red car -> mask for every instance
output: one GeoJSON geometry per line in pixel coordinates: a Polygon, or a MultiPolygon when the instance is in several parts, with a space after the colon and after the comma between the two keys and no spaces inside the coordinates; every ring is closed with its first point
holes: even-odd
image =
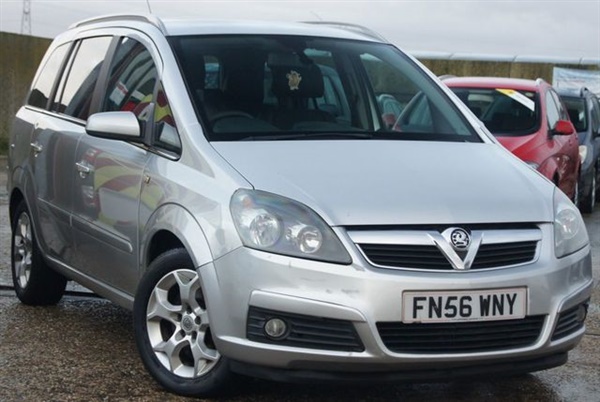
{"type": "Polygon", "coordinates": [[[464,102],[498,140],[507,149],[551,180],[576,203],[580,160],[578,149],[578,139],[574,127],[569,119],[568,113],[552,86],[543,80],[530,80],[506,78],[477,77],[445,78],[444,83],[464,102]]]}

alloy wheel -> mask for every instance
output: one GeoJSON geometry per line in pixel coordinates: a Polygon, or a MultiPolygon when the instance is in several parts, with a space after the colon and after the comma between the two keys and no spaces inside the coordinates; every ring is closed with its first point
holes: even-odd
{"type": "Polygon", "coordinates": [[[19,216],[16,227],[16,229],[13,234],[14,238],[13,257],[14,268],[18,283],[21,288],[26,288],[30,278],[32,269],[32,257],[33,251],[32,234],[31,221],[27,213],[23,212],[19,216]]]}
{"type": "Polygon", "coordinates": [[[172,373],[182,378],[197,378],[209,373],[215,366],[221,357],[214,344],[212,338],[209,319],[198,275],[195,271],[187,269],[179,269],[168,273],[156,284],[150,296],[146,311],[146,325],[150,344],[156,357],[162,365],[172,373]]]}

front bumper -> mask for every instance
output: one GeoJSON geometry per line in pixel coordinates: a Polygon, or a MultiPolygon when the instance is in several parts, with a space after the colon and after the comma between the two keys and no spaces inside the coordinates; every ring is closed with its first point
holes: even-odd
{"type": "Polygon", "coordinates": [[[490,362],[480,362],[464,366],[447,364],[434,366],[423,369],[417,369],[385,371],[372,371],[350,372],[338,371],[334,368],[330,370],[320,370],[282,369],[255,365],[238,361],[231,361],[230,366],[231,370],[240,374],[269,380],[302,383],[326,383],[330,382],[343,383],[354,385],[362,383],[394,382],[409,381],[447,381],[455,379],[467,378],[471,380],[480,378],[489,380],[490,376],[501,375],[508,376],[529,373],[559,366],[565,364],[568,358],[567,351],[541,357],[517,360],[512,359],[506,360],[497,359],[490,362]]]}
{"type": "Polygon", "coordinates": [[[334,373],[397,372],[409,370],[421,378],[428,371],[432,378],[447,369],[468,373],[475,367],[493,367],[492,372],[502,371],[520,361],[521,371],[532,371],[564,364],[564,353],[577,345],[586,329],[582,326],[562,337],[552,340],[559,313],[585,302],[590,297],[592,288],[590,246],[557,261],[549,244],[543,240],[540,252],[535,262],[515,267],[485,271],[449,272],[427,272],[383,269],[370,266],[359,253],[352,253],[353,265],[345,266],[280,256],[244,248],[240,248],[198,269],[207,299],[212,332],[218,350],[233,361],[237,371],[244,372],[249,367],[262,366],[267,373],[272,369],[300,373],[305,371],[327,373],[326,378],[334,373]],[[531,343],[513,348],[473,352],[407,353],[394,352],[388,348],[380,335],[377,323],[401,321],[402,292],[409,291],[495,289],[527,287],[527,316],[539,316],[542,322],[539,333],[531,343]],[[325,347],[312,348],[286,345],[276,342],[262,342],[249,339],[247,322],[250,307],[289,314],[350,322],[364,348],[357,350],[335,350],[325,347]]]}

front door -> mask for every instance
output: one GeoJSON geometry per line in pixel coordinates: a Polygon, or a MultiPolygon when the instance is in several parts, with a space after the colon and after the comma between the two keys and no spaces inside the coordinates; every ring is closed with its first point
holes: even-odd
{"type": "MultiPolygon", "coordinates": [[[[84,135],[79,143],[76,153],[75,194],[73,216],[73,227],[76,245],[76,266],[87,274],[127,294],[134,294],[139,273],[138,237],[140,197],[144,170],[149,159],[155,156],[142,147],[123,141],[110,140],[84,135]]],[[[139,41],[125,37],[120,40],[108,71],[105,94],[100,104],[100,111],[131,111],[137,116],[142,129],[151,127],[157,78],[156,65],[149,50],[139,41]]]]}

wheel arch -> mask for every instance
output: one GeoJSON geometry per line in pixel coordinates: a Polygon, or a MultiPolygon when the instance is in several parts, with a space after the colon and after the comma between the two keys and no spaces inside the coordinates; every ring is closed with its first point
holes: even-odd
{"type": "Polygon", "coordinates": [[[560,176],[560,170],[558,161],[554,157],[550,157],[540,161],[537,169],[539,173],[540,173],[544,176],[549,180],[556,184],[560,181],[561,177],[560,176]]]}
{"type": "Polygon", "coordinates": [[[32,197],[31,188],[32,190],[31,181],[31,177],[26,170],[18,166],[9,174],[10,198],[9,199],[9,221],[12,227],[15,211],[21,201],[25,202],[30,212],[31,212],[31,205],[29,205],[28,198],[32,197]]]}
{"type": "Polygon", "coordinates": [[[23,194],[20,189],[16,188],[12,191],[9,202],[9,219],[11,227],[12,228],[14,224],[13,219],[14,221],[14,216],[16,209],[21,202],[25,200],[25,196],[23,194]]]}
{"type": "Polygon", "coordinates": [[[203,230],[191,213],[181,206],[176,204],[167,204],[158,208],[150,217],[145,226],[141,240],[140,257],[142,275],[153,260],[166,251],[177,248],[184,248],[188,253],[196,268],[214,260],[203,230]]]}

